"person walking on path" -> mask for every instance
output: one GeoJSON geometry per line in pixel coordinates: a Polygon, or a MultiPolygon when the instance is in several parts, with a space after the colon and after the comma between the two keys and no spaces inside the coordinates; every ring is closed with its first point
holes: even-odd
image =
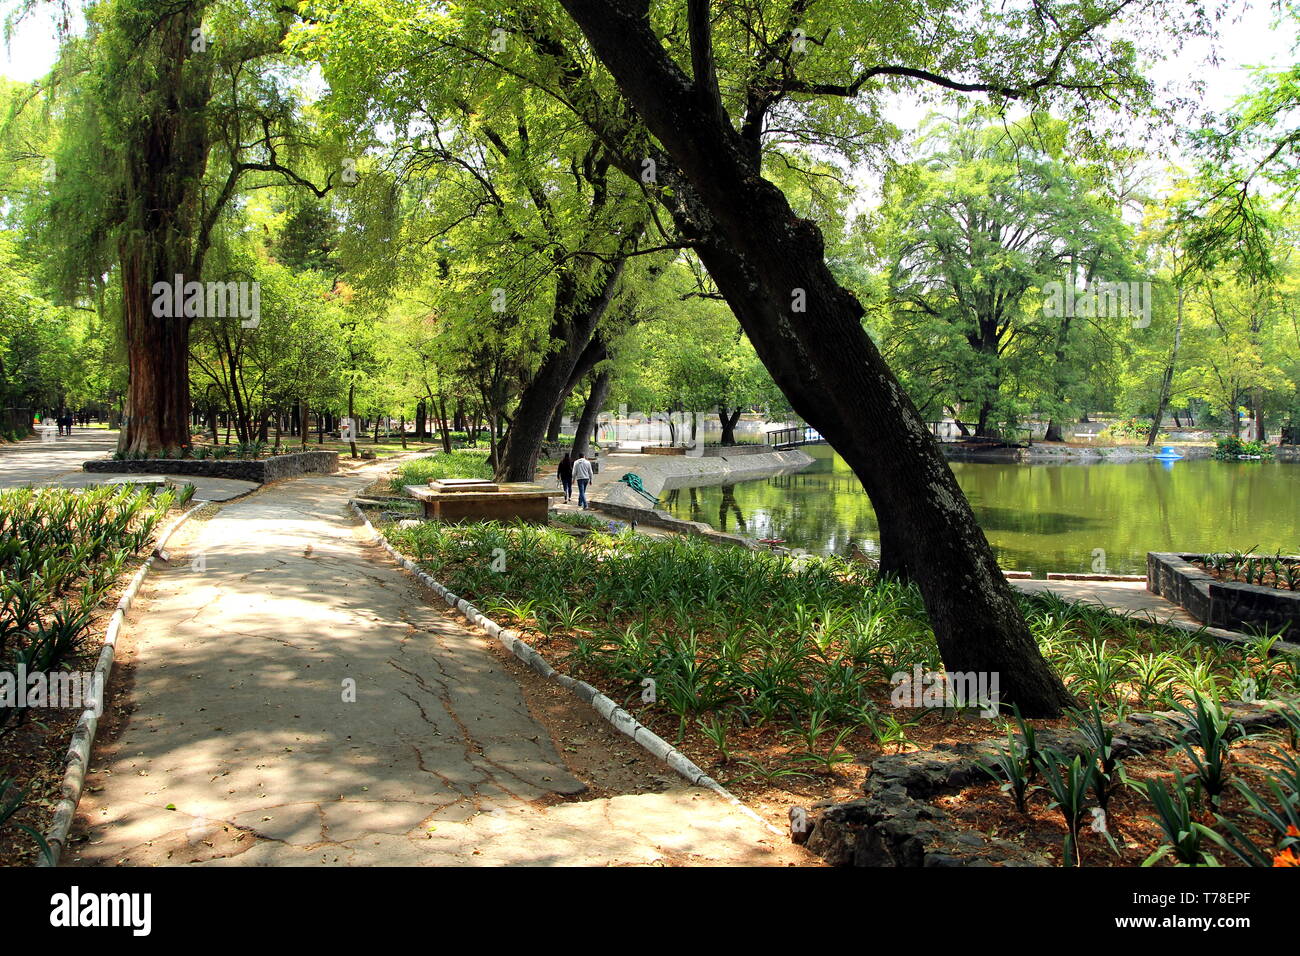
{"type": "Polygon", "coordinates": [[[564,499],[565,503],[569,503],[571,499],[573,482],[573,475],[574,467],[571,453],[566,453],[560,462],[558,468],[557,475],[564,492],[564,499]]]}
{"type": "Polygon", "coordinates": [[[580,509],[586,510],[588,506],[586,495],[586,490],[593,477],[593,470],[591,464],[583,454],[578,454],[572,465],[573,479],[577,482],[580,509]]]}

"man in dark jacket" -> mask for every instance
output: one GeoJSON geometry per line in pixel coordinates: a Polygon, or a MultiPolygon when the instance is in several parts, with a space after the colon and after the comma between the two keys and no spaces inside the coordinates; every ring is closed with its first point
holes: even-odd
{"type": "Polygon", "coordinates": [[[573,466],[571,454],[566,453],[558,465],[557,475],[564,491],[564,496],[565,504],[569,502],[571,498],[573,481],[573,466]]]}

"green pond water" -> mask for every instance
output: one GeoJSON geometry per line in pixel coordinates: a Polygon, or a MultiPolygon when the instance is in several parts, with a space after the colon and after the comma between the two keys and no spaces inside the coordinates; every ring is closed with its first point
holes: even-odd
{"type": "MultiPolygon", "coordinates": [[[[1300,465],[1266,462],[1177,461],[1169,464],[1150,462],[1044,465],[951,462],[953,470],[1004,568],[1037,572],[1145,573],[1147,551],[1201,551],[1256,548],[1261,552],[1300,553],[1300,465]]],[[[878,526],[870,504],[858,481],[843,460],[825,445],[805,448],[817,461],[801,472],[730,485],[666,491],[660,505],[677,517],[706,522],[717,529],[759,538],[783,538],[787,546],[847,556],[854,546],[870,555],[878,550],[878,526]]]]}

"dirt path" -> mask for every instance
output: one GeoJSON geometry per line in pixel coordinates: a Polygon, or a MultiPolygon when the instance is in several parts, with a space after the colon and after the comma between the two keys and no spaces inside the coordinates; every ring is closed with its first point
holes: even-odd
{"type": "Polygon", "coordinates": [[[480,636],[429,603],[430,598],[368,541],[344,508],[346,499],[373,477],[376,466],[347,475],[286,481],[228,505],[172,548],[171,562],[150,576],[129,618],[127,661],[114,689],[128,714],[95,756],[66,863],[264,865],[797,863],[808,857],[711,793],[689,787],[609,730],[497,656],[480,636]]]}

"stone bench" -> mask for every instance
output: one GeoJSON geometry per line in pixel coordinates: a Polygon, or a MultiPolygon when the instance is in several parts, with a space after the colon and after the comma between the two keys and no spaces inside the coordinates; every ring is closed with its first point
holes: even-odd
{"type": "Polygon", "coordinates": [[[564,497],[561,490],[547,490],[536,485],[524,483],[506,483],[495,485],[486,482],[493,490],[478,490],[467,487],[442,489],[420,485],[405,486],[406,493],[422,503],[425,518],[450,523],[493,520],[507,522],[518,520],[539,524],[547,524],[550,497],[564,497]]]}

